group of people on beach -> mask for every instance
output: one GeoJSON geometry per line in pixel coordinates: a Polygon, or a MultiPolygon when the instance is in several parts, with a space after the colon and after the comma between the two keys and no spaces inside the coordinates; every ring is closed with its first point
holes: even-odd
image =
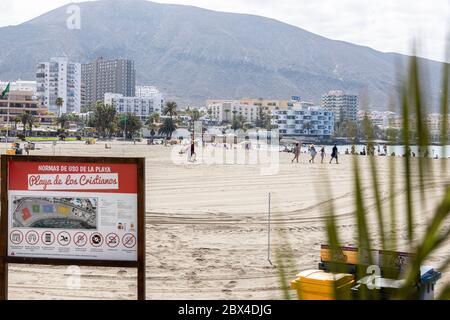
{"type": "MultiPolygon", "coordinates": [[[[301,152],[301,145],[300,143],[296,143],[296,144],[293,151],[294,153],[294,157],[291,162],[292,164],[295,160],[298,164],[299,161],[299,157],[301,152]]],[[[316,147],[313,144],[308,147],[308,153],[310,154],[311,158],[309,159],[309,163],[314,163],[317,153],[316,147]]],[[[336,164],[340,163],[338,161],[338,149],[336,145],[334,145],[332,149],[331,158],[329,162],[331,164],[333,160],[335,158],[336,164]]],[[[320,150],[321,162],[322,164],[324,161],[324,159],[326,155],[324,146],[322,146],[320,150]]]]}
{"type": "MultiPolygon", "coordinates": [[[[365,156],[367,155],[371,156],[375,156],[375,146],[372,144],[368,144],[367,146],[367,150],[366,152],[366,147],[363,147],[363,150],[358,153],[356,150],[356,149],[355,145],[352,145],[351,150],[350,152],[348,148],[347,148],[345,152],[346,155],[361,155],[365,156]]],[[[378,155],[381,156],[386,156],[387,154],[387,147],[385,144],[383,147],[383,151],[381,150],[380,145],[378,145],[377,150],[378,155]]]]}

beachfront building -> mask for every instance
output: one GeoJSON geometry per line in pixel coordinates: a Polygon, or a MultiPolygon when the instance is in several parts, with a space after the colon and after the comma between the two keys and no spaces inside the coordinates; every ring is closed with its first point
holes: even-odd
{"type": "Polygon", "coordinates": [[[154,97],[127,97],[121,94],[111,93],[106,93],[104,99],[104,103],[113,106],[119,114],[124,113],[132,113],[138,117],[144,124],[152,113],[157,113],[161,114],[162,109],[164,104],[164,100],[160,96],[154,97]]]}
{"type": "Polygon", "coordinates": [[[343,91],[337,90],[333,90],[335,91],[330,91],[322,96],[322,107],[328,111],[334,113],[334,123],[337,125],[347,121],[355,123],[358,119],[358,96],[356,95],[347,94],[343,91]]]}
{"type": "Polygon", "coordinates": [[[137,85],[135,88],[135,96],[138,97],[152,97],[157,95],[161,95],[161,93],[158,88],[154,87],[156,86],[142,85],[137,85]]]}
{"type": "Polygon", "coordinates": [[[36,69],[36,80],[37,84],[36,93],[41,102],[41,106],[47,108],[52,112],[58,115],[66,113],[79,113],[81,109],[81,64],[69,61],[68,58],[62,57],[51,58],[49,62],[38,62],[36,69]],[[63,102],[61,107],[57,106],[56,102],[58,98],[62,98],[63,102]]]}
{"type": "MultiPolygon", "coordinates": [[[[18,117],[24,113],[31,113],[36,119],[36,125],[51,125],[55,116],[49,114],[48,109],[42,106],[39,99],[33,91],[22,91],[12,90],[4,97],[0,97],[0,124],[4,125],[9,124],[10,129],[18,123],[18,117]]],[[[0,86],[0,91],[2,91],[4,87],[0,86]]]]}
{"type": "MultiPolygon", "coordinates": [[[[442,128],[443,122],[445,118],[446,117],[439,113],[436,113],[432,114],[428,114],[426,120],[426,124],[429,131],[429,135],[432,142],[438,142],[442,141],[442,128]]],[[[447,126],[447,141],[450,141],[450,126],[448,125],[447,126]]],[[[446,114],[447,120],[447,124],[448,124],[450,124],[450,114],[446,114]]]]}
{"type": "Polygon", "coordinates": [[[252,105],[257,106],[263,110],[263,111],[270,112],[273,110],[278,109],[287,109],[290,105],[291,101],[289,100],[266,99],[256,99],[252,98],[250,99],[246,99],[244,98],[239,101],[241,104],[246,105],[252,105]]]}
{"type": "Polygon", "coordinates": [[[272,124],[277,126],[280,134],[287,136],[306,136],[325,137],[329,137],[333,134],[334,128],[334,117],[333,113],[317,106],[315,107],[308,107],[294,106],[284,110],[274,110],[272,113],[272,124]]]}
{"type": "Polygon", "coordinates": [[[360,110],[359,112],[358,110],[358,122],[362,122],[366,116],[368,120],[369,120],[372,125],[372,126],[381,128],[382,129],[389,127],[390,127],[396,117],[397,116],[395,112],[387,111],[364,111],[360,110]]]}
{"type": "Polygon", "coordinates": [[[264,111],[271,111],[277,109],[286,109],[290,106],[292,106],[293,101],[291,100],[264,99],[260,98],[244,98],[242,99],[233,100],[215,99],[210,99],[206,101],[206,105],[228,103],[232,103],[251,106],[256,106],[260,108],[264,111]]]}
{"type": "Polygon", "coordinates": [[[82,90],[83,94],[82,99],[82,107],[88,107],[94,105],[99,101],[103,101],[106,93],[112,93],[121,94],[125,97],[135,97],[136,83],[136,73],[134,65],[134,61],[125,59],[106,60],[102,58],[99,58],[89,63],[81,65],[82,83],[82,90]]]}
{"type": "Polygon", "coordinates": [[[136,88],[135,93],[136,91],[135,97],[148,100],[152,100],[153,102],[154,109],[157,110],[154,112],[161,113],[164,109],[164,104],[165,102],[163,94],[155,87],[153,86],[148,86],[138,85],[140,86],[136,86],[136,88]]]}
{"type": "Polygon", "coordinates": [[[238,100],[225,100],[217,102],[218,101],[209,101],[207,107],[209,115],[213,119],[218,123],[230,123],[233,121],[233,117],[238,116],[243,116],[244,121],[254,123],[257,119],[258,114],[260,106],[252,104],[243,104],[238,100]]]}

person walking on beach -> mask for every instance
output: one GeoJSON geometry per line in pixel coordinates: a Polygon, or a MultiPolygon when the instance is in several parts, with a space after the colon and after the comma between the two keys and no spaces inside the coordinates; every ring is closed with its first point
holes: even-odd
{"type": "Polygon", "coordinates": [[[191,141],[190,152],[190,160],[193,162],[197,161],[196,160],[195,145],[195,141],[193,137],[191,141]]]}
{"type": "Polygon", "coordinates": [[[298,164],[299,160],[300,150],[300,144],[298,143],[297,142],[294,148],[294,157],[291,162],[292,163],[293,163],[295,159],[296,160],[298,164]]]}
{"type": "Polygon", "coordinates": [[[336,145],[333,146],[335,147],[333,147],[331,156],[330,163],[331,164],[333,159],[336,159],[336,164],[338,164],[338,149],[336,145]]]}
{"type": "Polygon", "coordinates": [[[325,156],[325,149],[323,145],[320,151],[321,157],[321,162],[323,165],[323,161],[325,156]]]}
{"type": "Polygon", "coordinates": [[[312,145],[310,146],[310,150],[311,160],[310,158],[309,163],[314,163],[315,156],[317,155],[317,152],[314,145],[312,145]]]}

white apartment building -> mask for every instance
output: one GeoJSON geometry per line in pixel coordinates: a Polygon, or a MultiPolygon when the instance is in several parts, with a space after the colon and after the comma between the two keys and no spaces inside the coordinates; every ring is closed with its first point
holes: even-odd
{"type": "Polygon", "coordinates": [[[60,115],[66,113],[79,113],[81,110],[81,64],[77,63],[71,62],[66,57],[60,57],[56,58],[51,58],[50,62],[41,62],[37,64],[36,76],[37,88],[37,95],[41,101],[41,105],[48,108],[50,112],[60,115]],[[56,104],[57,98],[63,98],[63,104],[60,109],[56,104]]]}
{"type": "MultiPolygon", "coordinates": [[[[446,117],[441,114],[437,113],[431,113],[433,114],[428,114],[426,118],[426,124],[429,131],[429,134],[432,141],[437,142],[442,141],[442,128],[443,122],[445,118],[446,117]]],[[[450,139],[450,127],[447,125],[447,139],[450,139]]],[[[450,124],[450,114],[447,114],[447,124],[449,124],[450,124]]]]}
{"type": "Polygon", "coordinates": [[[246,122],[254,123],[257,119],[260,106],[251,104],[243,104],[236,100],[231,100],[229,101],[225,101],[214,103],[209,103],[207,106],[208,111],[210,112],[211,118],[215,119],[217,122],[222,123],[226,122],[230,123],[233,121],[233,117],[241,115],[246,122]]]}
{"type": "Polygon", "coordinates": [[[296,106],[281,110],[272,110],[272,124],[278,126],[279,132],[280,134],[290,136],[318,136],[323,137],[332,136],[334,129],[334,117],[333,113],[320,107],[306,107],[308,108],[296,106]]]}
{"type": "Polygon", "coordinates": [[[373,126],[377,126],[380,128],[384,128],[389,127],[392,121],[396,116],[396,113],[389,111],[370,111],[372,112],[364,111],[360,111],[362,110],[358,111],[358,121],[363,121],[366,116],[370,122],[373,126]]]}
{"type": "Polygon", "coordinates": [[[110,93],[106,93],[104,99],[104,103],[110,105],[115,106],[117,113],[132,113],[138,117],[139,117],[141,121],[145,122],[149,117],[153,113],[161,113],[163,106],[164,102],[162,98],[158,97],[127,97],[121,94],[110,93]]]}
{"type": "Polygon", "coordinates": [[[152,97],[157,95],[161,95],[160,91],[155,86],[143,85],[137,85],[135,88],[135,96],[138,97],[152,97]]]}
{"type": "Polygon", "coordinates": [[[322,107],[334,114],[334,123],[340,123],[345,121],[356,122],[358,119],[358,95],[351,95],[339,90],[330,91],[322,96],[322,107]]]}
{"type": "Polygon", "coordinates": [[[154,106],[159,105],[156,109],[161,110],[157,112],[161,113],[164,109],[164,104],[165,102],[163,94],[155,87],[154,86],[140,85],[135,87],[135,95],[137,98],[146,99],[153,99],[153,104],[156,105],[154,106]]]}
{"type": "Polygon", "coordinates": [[[6,88],[9,82],[10,84],[10,90],[13,91],[22,91],[33,92],[33,94],[37,94],[36,93],[37,84],[36,81],[18,80],[16,81],[10,81],[12,82],[6,81],[0,81],[0,88],[6,88]]]}

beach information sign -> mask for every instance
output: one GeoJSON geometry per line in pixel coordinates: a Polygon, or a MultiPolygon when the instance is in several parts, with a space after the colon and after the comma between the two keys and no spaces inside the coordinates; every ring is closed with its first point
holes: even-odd
{"type": "Polygon", "coordinates": [[[144,256],[144,222],[143,168],[143,159],[42,157],[2,156],[2,250],[7,262],[18,263],[43,263],[58,264],[62,262],[83,265],[138,267],[138,263],[144,256]]]}

